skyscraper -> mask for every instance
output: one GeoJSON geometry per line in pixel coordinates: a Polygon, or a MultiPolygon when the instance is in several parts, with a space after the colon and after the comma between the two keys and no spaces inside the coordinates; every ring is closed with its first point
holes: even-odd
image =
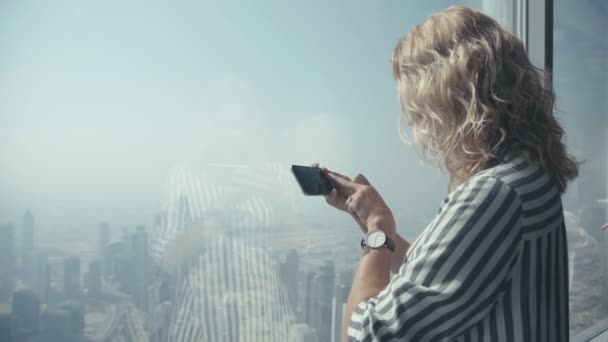
{"type": "Polygon", "coordinates": [[[134,270],[135,276],[135,286],[133,294],[137,305],[142,311],[147,311],[147,289],[149,284],[148,280],[149,272],[148,241],[147,233],[143,224],[136,227],[136,231],[132,238],[134,257],[134,262],[135,266],[134,270]]]}
{"type": "Polygon", "coordinates": [[[154,309],[150,308],[151,313],[148,317],[149,330],[150,334],[150,342],[166,342],[168,339],[168,333],[171,315],[173,304],[170,302],[164,302],[161,304],[156,306],[154,309]]]}
{"type": "Polygon", "coordinates": [[[81,291],[80,282],[81,278],[80,267],[80,258],[76,257],[69,257],[64,260],[64,289],[65,295],[69,298],[79,298],[81,291]]]}
{"type": "Polygon", "coordinates": [[[85,278],[85,286],[87,289],[89,295],[93,297],[99,297],[102,291],[101,278],[101,262],[97,259],[89,263],[87,272],[85,278]]]}
{"type": "Polygon", "coordinates": [[[12,318],[11,309],[8,304],[0,304],[0,342],[14,342],[13,333],[13,322],[12,318]]]}
{"type": "Polygon", "coordinates": [[[114,253],[111,258],[112,266],[112,280],[117,282],[123,292],[133,295],[135,294],[136,284],[135,260],[133,247],[132,236],[125,236],[123,240],[115,246],[111,245],[113,250],[116,247],[115,255],[114,253]]]}
{"type": "Polygon", "coordinates": [[[608,312],[608,223],[607,223],[601,227],[604,238],[603,258],[604,268],[603,293],[604,302],[603,305],[605,312],[608,312]]]}
{"type": "Polygon", "coordinates": [[[38,334],[39,327],[40,301],[34,292],[28,289],[22,289],[14,292],[12,299],[12,315],[14,327],[14,333],[15,341],[29,341],[38,334]]]}
{"type": "Polygon", "coordinates": [[[111,272],[110,271],[111,266],[107,262],[106,247],[109,243],[111,238],[110,233],[110,228],[107,222],[102,222],[99,226],[97,246],[98,250],[98,255],[100,259],[100,263],[101,271],[102,275],[107,278],[111,272]]]}
{"type": "Polygon", "coordinates": [[[281,261],[279,265],[279,274],[284,285],[286,289],[290,305],[294,311],[297,309],[298,303],[298,282],[299,264],[299,260],[297,251],[292,249],[293,250],[289,250],[285,257],[281,261]]]}
{"type": "Polygon", "coordinates": [[[21,258],[20,262],[23,267],[27,262],[27,256],[29,252],[33,249],[34,245],[34,218],[30,210],[27,210],[23,217],[21,235],[21,239],[20,252],[21,258]]]}
{"type": "Polygon", "coordinates": [[[313,319],[313,315],[314,317],[313,311],[315,310],[314,306],[313,289],[313,281],[315,277],[315,273],[311,271],[306,273],[305,285],[303,303],[304,304],[303,313],[303,322],[307,324],[308,326],[312,327],[313,319]]]}
{"type": "Polygon", "coordinates": [[[332,303],[334,295],[335,275],[335,267],[332,261],[326,260],[320,267],[318,272],[313,279],[312,286],[313,303],[312,320],[312,325],[315,329],[319,337],[319,341],[331,341],[332,335],[332,303]]]}
{"type": "Polygon", "coordinates": [[[104,248],[110,241],[111,236],[109,224],[106,222],[102,222],[99,227],[98,246],[98,251],[99,255],[103,255],[104,248]]]}
{"type": "Polygon", "coordinates": [[[43,304],[48,302],[49,284],[49,267],[47,255],[39,251],[33,250],[26,254],[25,261],[25,278],[27,285],[38,297],[43,304]]]}
{"type": "Polygon", "coordinates": [[[341,340],[344,312],[352,284],[353,272],[349,270],[341,272],[337,280],[332,305],[332,342],[340,342],[341,340]]]}
{"type": "Polygon", "coordinates": [[[51,310],[47,309],[42,311],[40,315],[40,336],[45,338],[39,341],[50,342],[64,342],[72,340],[73,336],[71,329],[70,314],[63,310],[51,310]]]}
{"type": "Polygon", "coordinates": [[[111,243],[110,243],[105,246],[102,258],[102,274],[105,279],[112,279],[116,280],[117,274],[117,269],[116,265],[118,256],[122,253],[123,249],[125,249],[124,245],[124,241],[116,241],[111,243]]]}
{"type": "Polygon", "coordinates": [[[8,303],[13,291],[15,279],[15,264],[14,241],[14,227],[10,224],[2,224],[0,227],[0,303],[8,303]]]}
{"type": "Polygon", "coordinates": [[[85,323],[85,311],[84,307],[81,303],[73,301],[69,301],[59,304],[58,309],[67,313],[69,317],[69,329],[73,337],[74,336],[82,336],[84,331],[85,323]]]}

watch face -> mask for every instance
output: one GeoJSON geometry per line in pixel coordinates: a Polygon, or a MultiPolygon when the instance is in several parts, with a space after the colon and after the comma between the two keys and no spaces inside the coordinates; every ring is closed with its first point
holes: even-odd
{"type": "Polygon", "coordinates": [[[377,231],[372,232],[367,236],[366,240],[366,244],[371,248],[377,248],[381,247],[385,244],[386,240],[386,236],[384,232],[379,230],[377,231]]]}

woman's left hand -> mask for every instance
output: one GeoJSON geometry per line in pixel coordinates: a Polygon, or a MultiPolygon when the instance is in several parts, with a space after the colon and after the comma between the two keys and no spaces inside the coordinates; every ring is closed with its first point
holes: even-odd
{"type": "Polygon", "coordinates": [[[364,180],[364,182],[354,182],[333,172],[328,170],[324,170],[325,174],[329,177],[333,184],[336,191],[331,193],[327,200],[332,205],[332,201],[339,197],[346,198],[345,205],[347,211],[357,218],[369,229],[381,229],[388,235],[393,237],[396,233],[396,226],[394,218],[391,211],[375,188],[369,184],[363,175],[357,175],[354,179],[364,180]]]}

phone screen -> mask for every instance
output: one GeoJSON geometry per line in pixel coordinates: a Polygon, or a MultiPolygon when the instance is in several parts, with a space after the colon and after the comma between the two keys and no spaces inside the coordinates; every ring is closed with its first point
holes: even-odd
{"type": "Polygon", "coordinates": [[[319,195],[326,195],[330,193],[333,188],[331,181],[327,177],[320,168],[296,165],[292,165],[291,169],[303,192],[306,195],[314,196],[319,195]]]}

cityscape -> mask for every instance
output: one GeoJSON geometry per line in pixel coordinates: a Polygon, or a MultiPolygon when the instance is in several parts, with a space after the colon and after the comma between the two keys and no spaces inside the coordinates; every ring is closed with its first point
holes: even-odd
{"type": "MultiPolygon", "coordinates": [[[[91,341],[114,342],[207,341],[230,342],[257,341],[340,342],[343,314],[359,255],[354,243],[336,243],[348,236],[357,236],[352,227],[330,228],[303,220],[295,205],[297,190],[287,185],[290,179],[285,166],[271,163],[229,172],[219,177],[177,166],[171,174],[162,207],[150,226],[120,227],[104,222],[97,224],[94,240],[82,242],[90,252],[58,245],[53,249],[37,241],[39,223],[34,211],[26,210],[18,224],[0,224],[0,341],[64,342],[91,341]]],[[[604,268],[603,242],[587,232],[580,215],[566,210],[569,243],[571,332],[579,331],[605,316],[608,310],[606,273],[596,271],[604,268]]]]}
{"type": "Polygon", "coordinates": [[[169,181],[167,199],[151,226],[116,227],[104,221],[98,224],[95,241],[87,241],[94,253],[49,252],[37,244],[37,223],[35,212],[27,210],[19,224],[0,224],[0,341],[227,341],[340,341],[343,313],[358,256],[357,243],[340,247],[335,241],[340,238],[340,231],[287,221],[296,214],[288,210],[291,191],[262,190],[259,176],[275,174],[271,179],[283,180],[281,167],[266,165],[255,169],[256,180],[244,176],[220,186],[179,167],[169,181]]]}

